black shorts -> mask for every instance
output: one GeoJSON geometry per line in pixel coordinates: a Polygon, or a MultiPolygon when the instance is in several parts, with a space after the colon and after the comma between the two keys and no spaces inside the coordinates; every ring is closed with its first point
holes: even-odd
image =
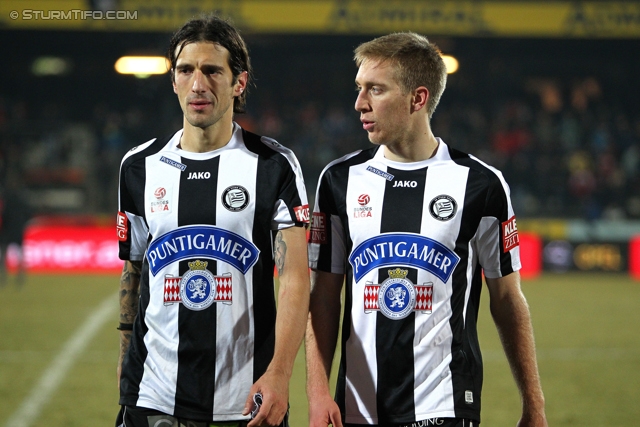
{"type": "MultiPolygon", "coordinates": [[[[115,426],[118,427],[245,427],[249,421],[245,420],[239,421],[223,422],[203,421],[184,419],[171,416],[156,410],[140,407],[122,406],[117,417],[115,426]]],[[[280,427],[289,427],[288,422],[288,411],[280,427]]]]}
{"type": "MultiPolygon", "coordinates": [[[[481,424],[473,420],[454,418],[433,418],[410,423],[398,424],[365,425],[368,427],[429,427],[433,426],[444,427],[477,427],[481,424]]],[[[344,427],[363,427],[363,424],[344,424],[344,427]]]]}

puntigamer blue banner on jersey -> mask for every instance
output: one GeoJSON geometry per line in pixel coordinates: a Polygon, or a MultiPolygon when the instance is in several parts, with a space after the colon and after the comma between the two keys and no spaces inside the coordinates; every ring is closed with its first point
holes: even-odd
{"type": "Polygon", "coordinates": [[[211,258],[223,261],[231,265],[245,274],[257,262],[260,251],[253,243],[241,236],[232,232],[212,226],[199,225],[179,228],[163,235],[151,242],[146,254],[150,267],[150,271],[154,276],[163,268],[173,262],[185,259],[198,257],[211,258]]]}
{"type": "Polygon", "coordinates": [[[353,268],[356,281],[358,281],[371,270],[390,265],[399,265],[410,266],[429,271],[444,282],[448,280],[460,259],[457,254],[442,244],[432,239],[420,235],[400,233],[388,233],[366,240],[355,248],[349,257],[349,261],[353,268]]]}

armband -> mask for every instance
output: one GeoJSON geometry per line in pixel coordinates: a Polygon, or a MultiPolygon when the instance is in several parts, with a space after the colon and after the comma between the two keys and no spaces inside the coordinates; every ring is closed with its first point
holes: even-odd
{"type": "Polygon", "coordinates": [[[133,327],[133,324],[122,323],[121,322],[117,328],[117,330],[124,331],[132,331],[133,327]]]}

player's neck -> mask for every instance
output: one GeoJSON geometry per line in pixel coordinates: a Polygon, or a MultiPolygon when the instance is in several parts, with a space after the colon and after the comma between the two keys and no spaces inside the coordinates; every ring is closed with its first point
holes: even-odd
{"type": "Polygon", "coordinates": [[[400,141],[394,144],[388,144],[384,145],[384,157],[390,160],[403,163],[409,163],[418,162],[432,158],[436,154],[439,143],[433,134],[429,131],[421,135],[417,138],[409,140],[400,141]]]}
{"type": "Polygon", "coordinates": [[[206,128],[193,127],[185,118],[183,134],[180,140],[180,147],[182,150],[200,153],[213,151],[223,147],[228,144],[233,133],[233,123],[228,120],[220,120],[214,124],[206,128]]]}

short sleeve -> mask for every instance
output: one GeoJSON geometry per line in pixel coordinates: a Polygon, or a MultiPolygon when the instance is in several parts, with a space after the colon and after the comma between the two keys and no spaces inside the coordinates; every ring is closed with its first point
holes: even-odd
{"type": "Polygon", "coordinates": [[[313,269],[338,274],[346,274],[346,240],[345,231],[337,211],[335,196],[329,173],[325,169],[319,180],[314,208],[310,223],[308,248],[309,254],[309,266],[313,269]]]}
{"type": "MultiPolygon", "coordinates": [[[[136,184],[135,180],[131,172],[132,164],[124,159],[120,168],[118,200],[119,206],[117,217],[117,232],[119,247],[119,258],[123,260],[142,261],[147,241],[148,231],[149,231],[143,216],[139,211],[135,202],[134,191],[136,184]]],[[[141,187],[144,183],[138,183],[141,187]]]]}
{"type": "Polygon", "coordinates": [[[278,161],[281,166],[281,176],[277,199],[274,206],[271,227],[274,231],[294,226],[306,226],[309,222],[309,208],[305,185],[301,169],[298,160],[291,150],[279,146],[281,155],[285,158],[278,161]]]}
{"type": "Polygon", "coordinates": [[[496,171],[489,181],[484,213],[479,224],[476,239],[479,262],[483,269],[486,277],[491,278],[503,277],[521,268],[518,233],[515,214],[510,199],[510,190],[501,173],[496,171]]]}

